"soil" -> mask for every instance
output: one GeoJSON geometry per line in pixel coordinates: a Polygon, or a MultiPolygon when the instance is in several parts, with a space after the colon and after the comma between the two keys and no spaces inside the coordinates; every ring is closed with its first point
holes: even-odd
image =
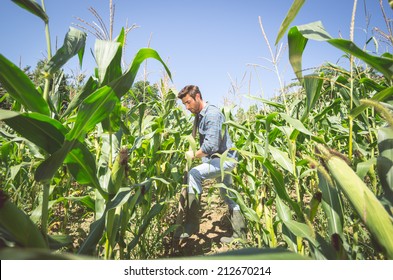
{"type": "MultiPolygon", "coordinates": [[[[221,237],[232,235],[232,228],[228,216],[228,210],[227,206],[216,192],[204,192],[201,199],[201,210],[200,229],[198,234],[194,234],[188,239],[176,242],[170,235],[163,239],[164,252],[156,258],[171,258],[208,255],[220,253],[239,248],[240,244],[225,244],[220,242],[221,237]]],[[[93,213],[83,213],[85,209],[77,204],[73,204],[72,210],[72,215],[68,215],[69,219],[65,230],[72,240],[72,244],[67,250],[76,252],[88,235],[91,223],[95,220],[93,213]]],[[[50,230],[51,235],[61,231],[60,226],[61,222],[58,221],[51,224],[50,230]]],[[[57,209],[58,214],[55,216],[64,217],[64,209],[57,209]]],[[[176,213],[173,213],[173,217],[169,219],[174,221],[171,223],[174,224],[176,213]]]]}
{"type": "Polygon", "coordinates": [[[193,235],[187,239],[179,241],[173,239],[165,245],[167,252],[166,251],[168,257],[197,256],[208,255],[220,253],[235,249],[239,245],[221,243],[220,239],[225,236],[232,236],[232,228],[228,216],[227,206],[220,199],[218,195],[211,196],[209,202],[208,199],[207,194],[204,193],[201,200],[201,211],[200,228],[199,233],[193,235]]]}

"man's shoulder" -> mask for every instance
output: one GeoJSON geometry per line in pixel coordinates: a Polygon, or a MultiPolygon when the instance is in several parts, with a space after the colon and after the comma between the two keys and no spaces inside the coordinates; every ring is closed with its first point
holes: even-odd
{"type": "Polygon", "coordinates": [[[205,118],[203,118],[207,121],[221,122],[224,120],[224,116],[221,111],[217,106],[213,105],[208,105],[205,112],[205,118]]]}
{"type": "Polygon", "coordinates": [[[212,104],[208,104],[206,109],[206,113],[209,114],[222,114],[221,111],[216,105],[212,104]]]}

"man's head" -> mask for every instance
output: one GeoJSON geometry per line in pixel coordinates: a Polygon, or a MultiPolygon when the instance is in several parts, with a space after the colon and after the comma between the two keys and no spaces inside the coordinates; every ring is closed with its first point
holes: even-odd
{"type": "Polygon", "coordinates": [[[187,110],[194,114],[198,114],[203,108],[205,103],[204,102],[202,98],[202,96],[198,86],[192,85],[188,85],[183,88],[178,94],[178,98],[181,99],[187,110]]]}

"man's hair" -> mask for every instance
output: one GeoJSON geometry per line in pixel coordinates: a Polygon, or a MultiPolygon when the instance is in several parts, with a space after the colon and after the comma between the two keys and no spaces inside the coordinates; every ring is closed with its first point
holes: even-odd
{"type": "Polygon", "coordinates": [[[192,85],[186,85],[178,94],[178,98],[180,99],[184,98],[187,94],[190,95],[195,101],[196,94],[200,94],[200,98],[202,99],[202,95],[200,91],[198,86],[192,85]]]}

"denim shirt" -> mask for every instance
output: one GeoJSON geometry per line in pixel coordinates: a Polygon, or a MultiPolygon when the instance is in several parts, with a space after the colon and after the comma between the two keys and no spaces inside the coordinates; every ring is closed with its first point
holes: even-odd
{"type": "MultiPolygon", "coordinates": [[[[234,146],[232,141],[229,136],[227,128],[223,129],[223,125],[225,121],[225,117],[217,107],[213,105],[208,104],[203,108],[199,114],[198,128],[199,132],[199,137],[200,147],[203,153],[208,154],[208,158],[211,158],[212,155],[216,153],[222,154],[227,150],[234,146]]],[[[234,151],[228,152],[228,157],[234,157],[235,155],[234,151]]]]}

